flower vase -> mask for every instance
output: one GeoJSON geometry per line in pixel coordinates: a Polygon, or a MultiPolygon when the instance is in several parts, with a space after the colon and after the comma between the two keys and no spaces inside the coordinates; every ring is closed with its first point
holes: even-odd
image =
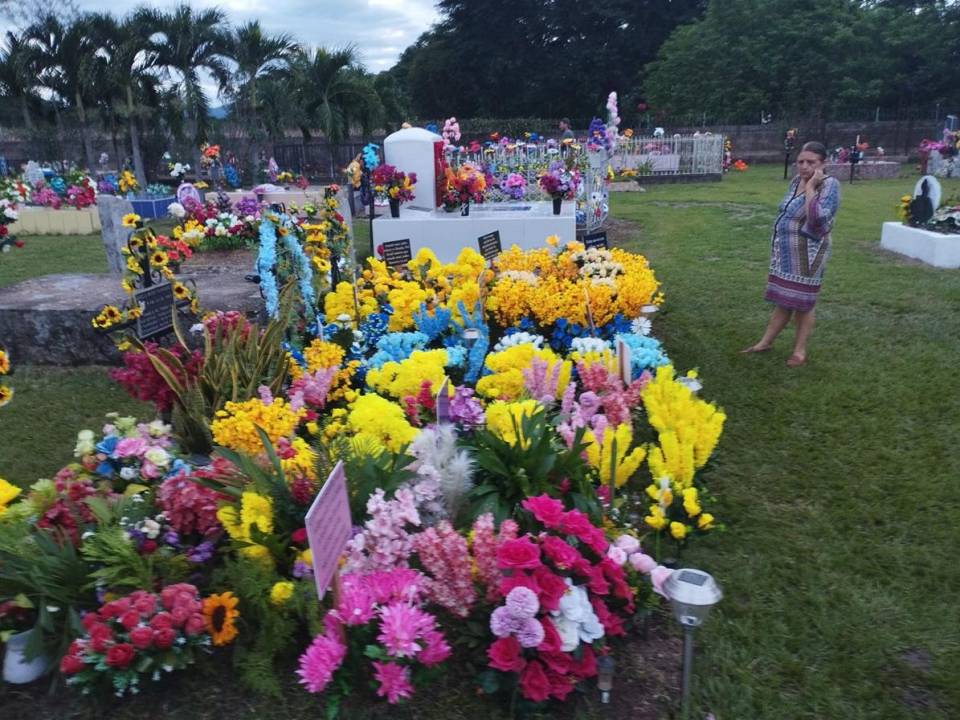
{"type": "Polygon", "coordinates": [[[458,211],[461,209],[461,205],[450,204],[444,204],[443,207],[444,211],[448,213],[453,213],[458,211]]]}
{"type": "Polygon", "coordinates": [[[563,198],[561,197],[553,197],[553,215],[560,215],[561,213],[562,202],[563,198]]]}
{"type": "Polygon", "coordinates": [[[389,200],[390,213],[392,218],[400,218],[400,203],[399,199],[391,198],[389,200]]]}
{"type": "Polygon", "coordinates": [[[470,205],[469,201],[462,203],[461,210],[461,215],[464,216],[469,216],[470,205]]]}
{"type": "Polygon", "coordinates": [[[31,629],[10,636],[6,644],[6,651],[4,659],[2,677],[4,681],[14,684],[25,684],[35,681],[47,673],[51,665],[51,659],[45,655],[40,655],[30,660],[26,660],[25,651],[35,629],[31,629]]]}

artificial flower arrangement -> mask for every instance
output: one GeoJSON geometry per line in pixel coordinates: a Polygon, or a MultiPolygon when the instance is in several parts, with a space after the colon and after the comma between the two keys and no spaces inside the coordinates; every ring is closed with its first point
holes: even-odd
{"type": "Polygon", "coordinates": [[[558,161],[551,164],[548,170],[538,177],[538,183],[543,192],[555,200],[560,199],[574,199],[579,180],[578,175],[574,172],[569,171],[563,163],[558,161]]]}
{"type": "Polygon", "coordinates": [[[201,165],[206,168],[209,167],[220,160],[221,149],[219,145],[213,145],[205,143],[200,146],[201,158],[201,165]]]}
{"type": "Polygon", "coordinates": [[[374,190],[378,196],[383,197],[391,201],[402,203],[414,199],[413,186],[417,182],[416,173],[407,174],[392,165],[384,163],[374,168],[371,174],[371,180],[374,190]]]}
{"type": "Polygon", "coordinates": [[[10,403],[13,397],[14,391],[12,387],[5,382],[6,377],[12,370],[12,364],[9,351],[0,343],[0,410],[10,403]]]}
{"type": "Polygon", "coordinates": [[[117,186],[120,192],[124,195],[137,192],[140,188],[139,182],[131,171],[125,169],[121,173],[117,182],[117,186]]]}
{"type": "Polygon", "coordinates": [[[486,175],[480,168],[469,163],[463,163],[455,170],[449,167],[445,169],[446,184],[442,196],[442,202],[446,210],[452,211],[462,206],[468,206],[471,202],[477,204],[484,202],[487,185],[486,175]]]}
{"type": "Polygon", "coordinates": [[[92,206],[96,203],[96,191],[90,179],[85,177],[77,184],[71,184],[67,189],[65,201],[68,205],[77,209],[81,209],[92,206]]]}

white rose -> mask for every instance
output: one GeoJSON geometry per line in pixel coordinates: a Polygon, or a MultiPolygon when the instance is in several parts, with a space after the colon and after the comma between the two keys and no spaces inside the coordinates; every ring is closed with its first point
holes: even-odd
{"type": "Polygon", "coordinates": [[[561,616],[558,618],[550,618],[554,625],[561,640],[561,650],[564,652],[571,652],[579,646],[580,642],[580,637],[579,626],[577,622],[571,621],[561,616]]]}
{"type": "Polygon", "coordinates": [[[153,539],[157,537],[160,531],[161,527],[159,523],[152,519],[147,519],[143,521],[142,527],[144,533],[148,538],[153,539]]]}
{"type": "Polygon", "coordinates": [[[120,471],[120,478],[128,482],[133,480],[139,476],[139,472],[135,468],[129,467],[123,467],[120,471]]]}
{"type": "Polygon", "coordinates": [[[168,207],[168,214],[175,218],[180,219],[185,218],[186,211],[183,205],[178,202],[172,202],[168,207]]]}
{"type": "Polygon", "coordinates": [[[151,447],[144,455],[145,459],[157,467],[166,467],[170,461],[170,456],[165,449],[157,447],[151,447]]]}
{"type": "Polygon", "coordinates": [[[171,426],[158,419],[155,419],[148,424],[148,432],[151,437],[162,437],[169,434],[171,431],[171,426]]]}

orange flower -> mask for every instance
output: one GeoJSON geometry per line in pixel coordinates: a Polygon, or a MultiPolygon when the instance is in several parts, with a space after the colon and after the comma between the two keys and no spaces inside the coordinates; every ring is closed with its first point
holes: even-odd
{"type": "Polygon", "coordinates": [[[213,594],[203,600],[203,613],[206,623],[207,630],[215,646],[222,646],[231,643],[239,635],[233,620],[239,616],[239,612],[235,609],[239,601],[230,591],[219,594],[213,594]]]}

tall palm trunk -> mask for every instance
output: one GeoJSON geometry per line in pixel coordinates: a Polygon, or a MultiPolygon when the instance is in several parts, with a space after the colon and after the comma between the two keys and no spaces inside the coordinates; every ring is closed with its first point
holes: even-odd
{"type": "Polygon", "coordinates": [[[250,84],[249,129],[250,134],[249,155],[249,163],[251,182],[255,186],[258,182],[258,173],[259,155],[260,147],[257,135],[259,130],[256,106],[256,93],[255,80],[251,80],[250,84]]]}
{"type": "Polygon", "coordinates": [[[79,121],[79,127],[85,155],[87,169],[92,172],[95,167],[94,151],[87,122],[87,116],[80,92],[78,90],[75,94],[79,121]]]}
{"type": "Polygon", "coordinates": [[[26,129],[32,135],[34,127],[26,95],[21,95],[21,109],[26,129]]]}
{"type": "Polygon", "coordinates": [[[56,132],[57,158],[58,162],[65,160],[64,155],[63,140],[64,132],[62,118],[58,104],[56,102],[52,105],[54,106],[56,132]]]}
{"type": "Polygon", "coordinates": [[[127,86],[127,104],[128,126],[130,138],[135,177],[140,185],[145,188],[147,183],[140,147],[138,129],[136,120],[134,99],[132,87],[127,86]]]}

